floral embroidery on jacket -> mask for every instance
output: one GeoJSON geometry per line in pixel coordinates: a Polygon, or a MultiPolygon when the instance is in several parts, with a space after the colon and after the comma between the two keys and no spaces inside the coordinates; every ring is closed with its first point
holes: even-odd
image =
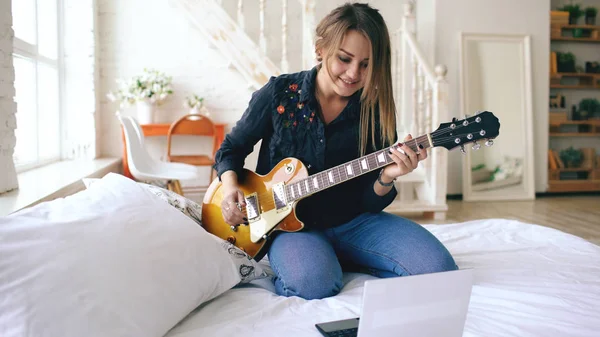
{"type": "Polygon", "coordinates": [[[291,127],[295,128],[302,123],[306,124],[313,123],[315,115],[315,111],[309,111],[308,107],[305,103],[300,101],[300,96],[303,90],[298,90],[298,84],[292,82],[281,95],[281,98],[277,110],[278,114],[283,116],[285,119],[282,125],[287,128],[291,127]]]}

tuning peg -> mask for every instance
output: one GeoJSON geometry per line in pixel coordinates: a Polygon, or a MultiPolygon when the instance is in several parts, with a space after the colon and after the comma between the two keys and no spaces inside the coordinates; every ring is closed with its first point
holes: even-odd
{"type": "Polygon", "coordinates": [[[463,144],[462,146],[461,144],[460,148],[460,152],[461,150],[462,154],[466,154],[466,151],[463,144]]]}
{"type": "Polygon", "coordinates": [[[472,149],[476,151],[476,150],[480,149],[481,145],[476,142],[474,142],[474,146],[473,144],[472,149]]]}
{"type": "Polygon", "coordinates": [[[452,122],[456,122],[458,119],[455,117],[453,117],[452,120],[452,122]]]}
{"type": "Polygon", "coordinates": [[[493,145],[494,143],[492,139],[488,139],[485,144],[485,145],[489,147],[493,145]]]}

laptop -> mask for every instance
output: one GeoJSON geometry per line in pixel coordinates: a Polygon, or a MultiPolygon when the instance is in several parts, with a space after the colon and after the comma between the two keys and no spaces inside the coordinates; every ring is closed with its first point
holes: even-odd
{"type": "Polygon", "coordinates": [[[458,337],[462,336],[471,294],[472,284],[472,268],[452,271],[390,278],[367,280],[364,285],[361,314],[359,318],[354,318],[316,324],[316,328],[326,337],[396,337],[400,336],[423,337],[458,337]]]}

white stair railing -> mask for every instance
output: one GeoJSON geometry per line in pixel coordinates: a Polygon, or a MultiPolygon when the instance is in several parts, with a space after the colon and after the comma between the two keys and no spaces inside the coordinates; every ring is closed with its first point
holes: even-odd
{"type": "MultiPolygon", "coordinates": [[[[316,26],[315,19],[315,14],[316,0],[298,0],[302,9],[302,58],[300,68],[291,70],[296,71],[312,68],[316,63],[314,49],[314,30],[316,26]]],[[[288,52],[288,0],[269,0],[268,5],[273,6],[281,5],[281,47],[279,48],[281,52],[281,72],[285,73],[290,72],[290,62],[288,52]]],[[[259,24],[258,40],[257,42],[263,55],[268,55],[268,49],[265,28],[265,21],[267,0],[253,0],[254,2],[258,1],[259,10],[257,19],[259,24]]],[[[235,16],[239,26],[244,30],[246,21],[253,18],[246,17],[244,4],[244,0],[237,0],[237,7],[235,16]]],[[[268,34],[277,34],[276,30],[271,30],[268,34]]]]}
{"type": "Polygon", "coordinates": [[[222,55],[228,57],[233,67],[242,75],[252,88],[257,89],[261,88],[268,80],[272,76],[276,76],[280,74],[280,70],[261,50],[248,36],[245,32],[225,11],[221,5],[214,0],[172,0],[180,8],[183,15],[187,17],[190,23],[212,42],[215,47],[220,51],[222,55]]]}
{"type": "MultiPolygon", "coordinates": [[[[395,94],[398,110],[398,123],[399,137],[409,133],[415,136],[430,133],[448,119],[448,84],[446,80],[447,68],[442,65],[431,67],[426,59],[422,50],[417,41],[415,33],[415,18],[412,4],[405,4],[401,28],[394,33],[393,55],[394,67],[393,71],[395,94]]],[[[407,182],[399,197],[404,203],[408,198],[438,206],[437,210],[443,210],[446,204],[447,182],[447,150],[442,148],[433,148],[429,153],[429,160],[423,164],[424,176],[424,183],[407,182]],[[413,187],[417,197],[413,199],[413,187]]],[[[444,217],[444,212],[436,212],[435,217],[444,217]]]]}

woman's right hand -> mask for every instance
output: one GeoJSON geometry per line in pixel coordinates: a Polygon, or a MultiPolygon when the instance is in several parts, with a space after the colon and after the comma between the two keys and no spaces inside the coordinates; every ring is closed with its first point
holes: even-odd
{"type": "Polygon", "coordinates": [[[233,225],[238,225],[243,224],[248,222],[245,213],[241,209],[246,205],[244,195],[243,193],[236,184],[228,184],[223,186],[223,199],[221,205],[221,209],[223,217],[226,223],[233,225]]]}

